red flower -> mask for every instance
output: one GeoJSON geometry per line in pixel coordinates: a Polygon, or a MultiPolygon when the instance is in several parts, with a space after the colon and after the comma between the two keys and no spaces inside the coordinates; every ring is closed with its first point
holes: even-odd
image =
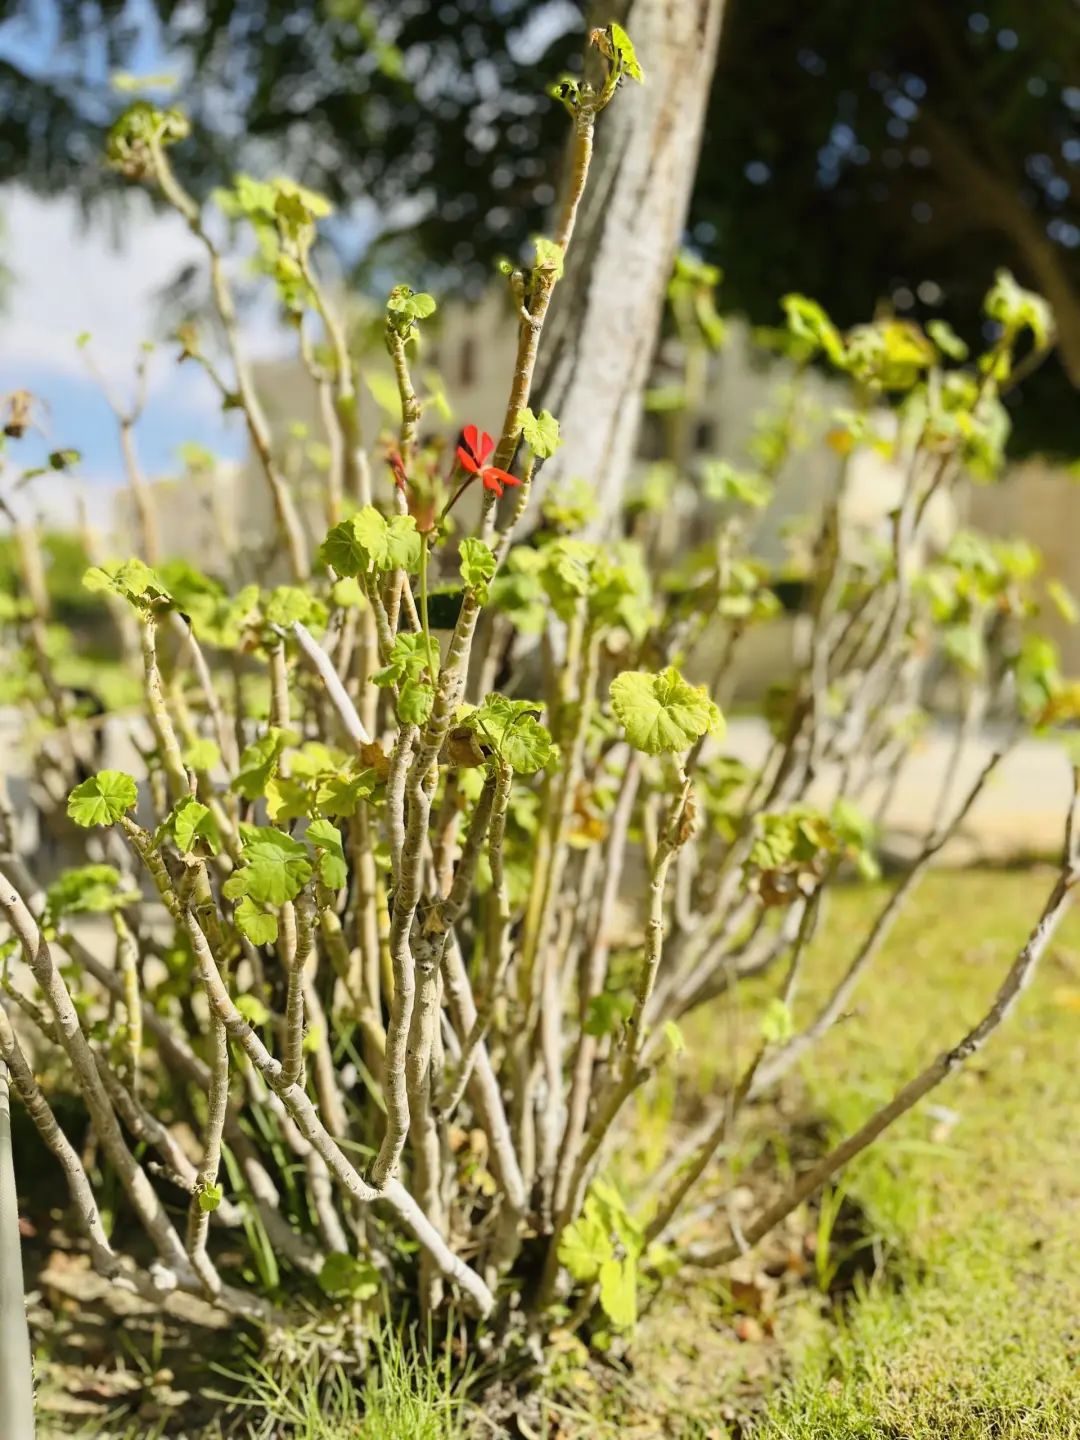
{"type": "Polygon", "coordinates": [[[519,479],[503,469],[493,466],[486,466],[484,462],[494,449],[495,442],[489,434],[479,432],[475,425],[467,425],[463,431],[464,445],[457,446],[457,457],[462,467],[471,474],[480,475],[483,486],[499,497],[503,496],[505,486],[516,487],[521,483],[519,479]]]}

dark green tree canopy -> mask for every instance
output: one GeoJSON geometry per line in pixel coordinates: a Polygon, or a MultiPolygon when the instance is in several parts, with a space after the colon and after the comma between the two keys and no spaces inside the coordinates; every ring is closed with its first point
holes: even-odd
{"type": "MultiPolygon", "coordinates": [[[[1005,265],[1052,300],[1062,332],[1058,356],[1033,380],[1016,415],[1018,448],[1080,450],[1074,387],[1080,384],[1080,216],[1074,191],[1080,160],[1080,9],[1068,0],[1022,5],[1019,0],[823,0],[812,8],[789,0],[730,0],[690,224],[694,245],[725,269],[724,304],[758,322],[775,322],[779,294],[795,288],[818,297],[843,325],[884,306],[923,318],[940,314],[971,339],[981,323],[977,304],[997,267],[1005,265]]],[[[201,189],[266,156],[343,205],[369,201],[379,212],[379,255],[391,250],[482,282],[497,254],[514,253],[540,224],[557,180],[563,127],[544,85],[579,62],[585,6],[558,0],[148,0],[141,8],[109,0],[81,7],[14,0],[0,29],[0,177],[97,196],[109,182],[94,159],[104,127],[122,100],[109,86],[109,73],[155,65],[175,71],[198,137],[176,152],[177,163],[201,189]],[[32,38],[43,12],[56,30],[51,43],[32,38]]],[[[349,264],[361,260],[343,224],[335,235],[349,264]]]]}
{"type": "MultiPolygon", "coordinates": [[[[90,203],[115,182],[98,161],[109,121],[131,99],[125,79],[134,70],[172,81],[193,123],[193,139],[173,156],[179,171],[203,193],[245,165],[278,165],[339,204],[375,202],[384,239],[478,280],[489,273],[492,256],[519,246],[552,200],[565,119],[544,88],[562,69],[579,68],[585,24],[580,6],[548,0],[446,0],[149,0],[139,7],[111,0],[88,7],[14,0],[0,29],[0,182],[16,179],[45,190],[76,189],[90,203]]],[[[345,226],[336,237],[352,260],[345,226]]]]}
{"type": "Polygon", "coordinates": [[[778,290],[785,286],[814,295],[846,326],[882,303],[923,319],[942,314],[971,340],[980,325],[979,301],[996,268],[1005,265],[1052,301],[1061,331],[1058,361],[1045,366],[1017,419],[1020,442],[1076,452],[1080,439],[1073,386],[1080,386],[1080,215],[1075,188],[1080,165],[1080,11],[1072,3],[1021,5],[1018,0],[877,0],[872,6],[828,0],[811,7],[775,0],[734,0],[727,17],[692,216],[697,240],[726,270],[725,299],[760,322],[772,321],[778,290]]]}

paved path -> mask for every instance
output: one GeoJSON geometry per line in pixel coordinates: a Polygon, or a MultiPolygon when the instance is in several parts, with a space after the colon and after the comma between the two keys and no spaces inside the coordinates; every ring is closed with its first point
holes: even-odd
{"type": "MultiPolygon", "coordinates": [[[[1003,863],[1058,854],[1062,845],[1065,817],[1071,793],[1070,767],[1061,747],[1049,742],[1025,738],[1002,762],[943,858],[956,864],[980,861],[1003,863]]],[[[927,829],[944,778],[953,762],[954,732],[942,726],[930,730],[910,757],[886,815],[885,827],[889,848],[903,854],[927,829]]],[[[956,768],[952,793],[956,802],[965,794],[1003,737],[988,731],[969,743],[956,768]]],[[[732,753],[749,762],[759,761],[769,740],[765,725],[759,719],[746,717],[731,720],[726,741],[732,753]]]]}

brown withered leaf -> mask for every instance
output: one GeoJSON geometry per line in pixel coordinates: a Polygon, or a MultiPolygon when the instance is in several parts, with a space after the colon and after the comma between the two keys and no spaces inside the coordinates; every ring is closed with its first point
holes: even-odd
{"type": "Polygon", "coordinates": [[[390,759],[379,742],[374,741],[360,744],[359,751],[360,757],[365,765],[376,771],[380,778],[385,780],[390,770],[390,759]]]}
{"type": "Polygon", "coordinates": [[[692,838],[695,831],[697,818],[697,808],[696,797],[693,790],[690,790],[681,812],[676,837],[679,846],[685,845],[692,838]]]}
{"type": "Polygon", "coordinates": [[[475,768],[486,763],[485,753],[476,734],[469,727],[459,726],[450,730],[443,748],[442,757],[451,766],[462,768],[475,768]]]}

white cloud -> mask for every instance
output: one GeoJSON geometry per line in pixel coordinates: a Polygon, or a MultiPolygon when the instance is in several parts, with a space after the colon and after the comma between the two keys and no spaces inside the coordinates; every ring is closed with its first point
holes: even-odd
{"type": "Polygon", "coordinates": [[[95,360],[106,377],[118,384],[130,379],[141,342],[155,335],[158,293],[184,265],[199,259],[199,246],[178,215],[154,213],[147,197],[133,192],[119,243],[115,243],[106,226],[85,224],[74,201],[67,197],[43,199],[16,187],[7,191],[0,203],[4,224],[3,259],[15,278],[7,306],[0,319],[5,369],[15,364],[61,374],[85,376],[85,367],[74,341],[84,330],[92,335],[95,360]]]}
{"type": "MultiPolygon", "coordinates": [[[[15,278],[7,304],[0,314],[1,363],[8,374],[13,365],[36,368],[51,374],[86,377],[85,363],[74,341],[82,332],[90,333],[93,359],[106,379],[119,386],[130,384],[142,342],[162,338],[161,294],[186,265],[205,266],[205,250],[178,214],[156,210],[147,195],[133,188],[124,198],[124,209],[112,222],[87,224],[72,197],[41,198],[22,188],[10,187],[0,197],[0,217],[3,221],[0,255],[15,278]]],[[[245,312],[243,326],[245,347],[252,356],[281,351],[284,337],[269,305],[259,303],[245,312]]],[[[151,391],[166,384],[170,366],[151,369],[151,391]]]]}

